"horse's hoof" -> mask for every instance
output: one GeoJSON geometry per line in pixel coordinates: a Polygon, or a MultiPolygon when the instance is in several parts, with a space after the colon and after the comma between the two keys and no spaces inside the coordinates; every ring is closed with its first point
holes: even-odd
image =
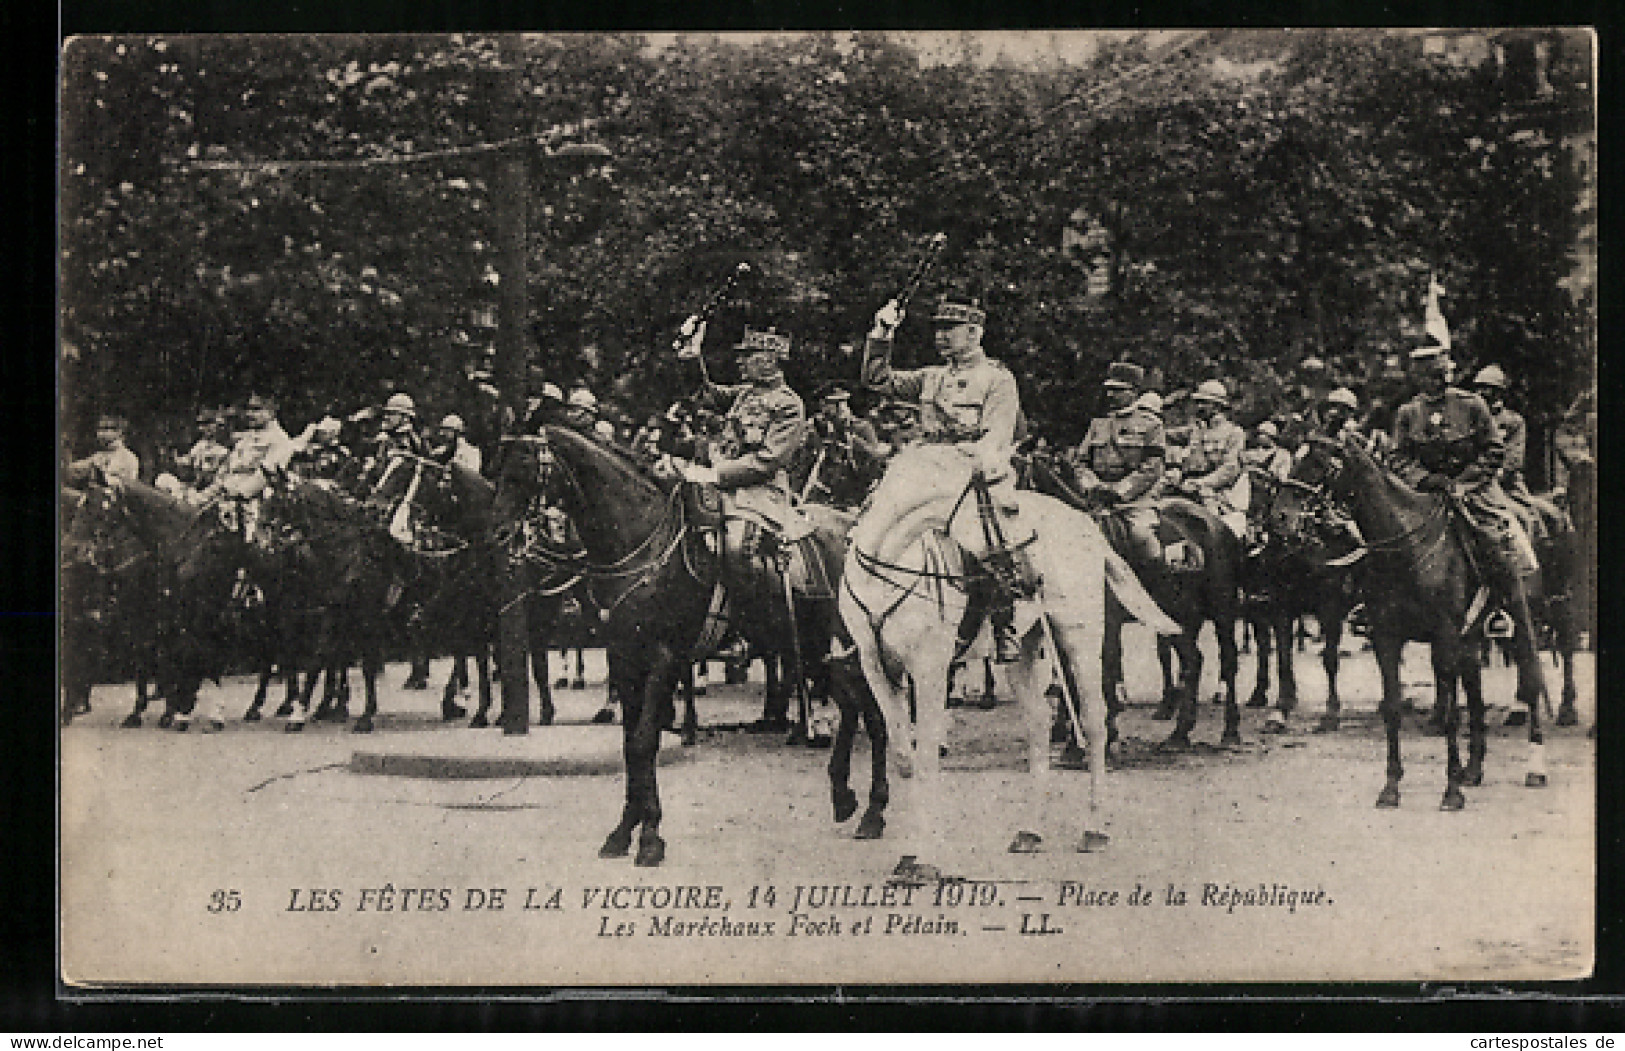
{"type": "Polygon", "coordinates": [[[463,707],[454,703],[443,703],[442,710],[442,720],[448,722],[455,721],[464,718],[467,714],[467,710],[463,707]]]}
{"type": "Polygon", "coordinates": [[[1458,782],[1461,786],[1474,788],[1481,787],[1483,783],[1483,770],[1470,766],[1462,771],[1458,782]]]}
{"type": "Polygon", "coordinates": [[[832,791],[832,799],[835,823],[843,823],[856,813],[859,803],[858,796],[849,788],[839,788],[832,791]]]}
{"type": "Polygon", "coordinates": [[[475,715],[473,719],[469,722],[469,727],[476,729],[485,728],[490,725],[486,714],[482,712],[475,715]]]}
{"type": "Polygon", "coordinates": [[[1335,732],[1340,729],[1340,716],[1336,715],[1327,714],[1322,716],[1313,729],[1313,733],[1326,733],[1335,732]]]}
{"type": "Polygon", "coordinates": [[[183,720],[176,720],[173,724],[174,731],[178,733],[184,733],[188,732],[190,725],[189,721],[183,720]]]}
{"type": "Polygon", "coordinates": [[[805,730],[798,724],[791,727],[786,738],[786,744],[792,746],[800,745],[809,743],[809,738],[805,730]]]}
{"type": "Polygon", "coordinates": [[[528,735],[528,724],[503,723],[502,727],[502,731],[505,736],[515,736],[528,735]]]}
{"type": "Polygon", "coordinates": [[[1057,758],[1051,764],[1053,769],[1074,770],[1080,771],[1087,769],[1086,755],[1084,750],[1073,744],[1065,748],[1057,758]]]}
{"type": "MultiPolygon", "coordinates": [[[[586,689],[586,683],[584,679],[580,678],[576,678],[569,683],[569,688],[578,691],[586,689]]],[[[698,693],[703,693],[703,688],[696,691],[698,693]]]]}
{"type": "MultiPolygon", "coordinates": [[[[124,728],[137,728],[141,727],[143,721],[140,715],[132,713],[123,720],[120,725],[124,728]]],[[[71,714],[65,714],[65,722],[71,720],[71,714]]]]}
{"type": "Polygon", "coordinates": [[[664,840],[659,837],[641,839],[634,863],[638,867],[658,867],[663,861],[666,853],[664,840]]]}
{"type": "Polygon", "coordinates": [[[858,840],[876,840],[883,837],[885,825],[884,818],[877,814],[867,812],[860,821],[853,837],[858,840]]]}
{"type": "Polygon", "coordinates": [[[261,710],[258,708],[252,707],[243,714],[242,721],[246,723],[254,723],[262,720],[261,710]]]}
{"type": "Polygon", "coordinates": [[[1266,694],[1262,693],[1253,693],[1244,705],[1248,708],[1264,708],[1268,706],[1268,699],[1266,694]]]}
{"type": "Polygon", "coordinates": [[[1096,831],[1086,831],[1076,848],[1079,853],[1091,853],[1103,850],[1109,843],[1110,838],[1108,834],[1096,831]]]}
{"type": "Polygon", "coordinates": [[[223,719],[213,718],[208,721],[206,728],[208,731],[216,733],[221,732],[225,729],[225,723],[223,719]]]}
{"type": "Polygon", "coordinates": [[[1171,752],[1187,752],[1191,750],[1192,744],[1188,736],[1177,732],[1164,741],[1160,746],[1160,751],[1171,752]]]}
{"type": "Polygon", "coordinates": [[[569,681],[568,677],[561,676],[554,681],[553,688],[558,689],[565,689],[569,687],[569,681]]]}
{"type": "Polygon", "coordinates": [[[302,732],[305,728],[305,723],[302,721],[293,721],[286,724],[284,729],[286,733],[297,733],[302,732]]]}
{"type": "Polygon", "coordinates": [[[168,729],[173,725],[174,717],[171,713],[165,712],[159,719],[157,725],[161,729],[168,729]]]}
{"type": "Polygon", "coordinates": [[[427,680],[419,677],[413,676],[404,681],[402,687],[403,690],[416,691],[426,690],[428,686],[427,680]]]}
{"type": "Polygon", "coordinates": [[[591,720],[593,724],[601,724],[599,725],[613,724],[615,720],[615,713],[613,708],[606,706],[595,713],[591,720]]]}
{"type": "Polygon", "coordinates": [[[1278,711],[1272,711],[1266,718],[1259,731],[1264,734],[1275,735],[1286,733],[1288,728],[1287,719],[1278,711]]]}
{"type": "Polygon", "coordinates": [[[1042,836],[1028,831],[1018,831],[1008,847],[1006,852],[1018,854],[1031,854],[1040,853],[1042,849],[1042,836]]]}
{"type": "Polygon", "coordinates": [[[1380,809],[1391,809],[1400,807],[1400,792],[1396,786],[1388,785],[1380,792],[1376,802],[1376,807],[1380,809]]]}
{"type": "Polygon", "coordinates": [[[372,719],[368,716],[364,715],[357,719],[351,729],[352,733],[371,733],[374,729],[374,724],[372,719]]]}
{"type": "Polygon", "coordinates": [[[287,718],[293,715],[294,709],[293,704],[285,702],[277,708],[274,714],[275,718],[287,718]]]}
{"type": "MultiPolygon", "coordinates": [[[[1241,735],[1238,731],[1227,731],[1222,734],[1220,743],[1222,747],[1241,747],[1243,743],[1241,735]]],[[[1284,731],[1284,725],[1278,730],[1273,732],[1280,732],[1284,731]]]]}
{"type": "Polygon", "coordinates": [[[1424,735],[1432,737],[1440,737],[1446,735],[1446,728],[1442,719],[1430,717],[1423,725],[1422,730],[1424,735]]]}
{"type": "Polygon", "coordinates": [[[1465,797],[1458,786],[1451,786],[1445,791],[1439,808],[1443,811],[1459,811],[1465,808],[1465,797]]]}
{"type": "Polygon", "coordinates": [[[1158,707],[1156,711],[1152,714],[1152,719],[1158,721],[1167,721],[1172,719],[1176,713],[1176,707],[1164,704],[1158,707]]]}
{"type": "Polygon", "coordinates": [[[602,845],[598,853],[600,858],[625,858],[630,851],[631,833],[612,832],[602,845]]]}
{"type": "Polygon", "coordinates": [[[542,710],[538,721],[540,726],[551,726],[555,722],[556,716],[556,712],[552,707],[547,707],[542,710]]]}
{"type": "Polygon", "coordinates": [[[1555,720],[1556,725],[1560,727],[1570,727],[1578,724],[1578,713],[1573,703],[1565,701],[1560,707],[1555,720]]]}
{"type": "Polygon", "coordinates": [[[1507,716],[1503,725],[1507,727],[1518,727],[1526,725],[1528,718],[1528,712],[1521,708],[1514,708],[1508,711],[1507,716]]]}
{"type": "Polygon", "coordinates": [[[1543,788],[1547,786],[1548,782],[1548,778],[1546,774],[1532,771],[1526,774],[1525,787],[1530,788],[1543,788]]]}

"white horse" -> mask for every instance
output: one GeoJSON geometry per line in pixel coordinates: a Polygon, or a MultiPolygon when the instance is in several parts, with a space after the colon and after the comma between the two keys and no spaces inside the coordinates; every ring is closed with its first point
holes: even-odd
{"type": "MultiPolygon", "coordinates": [[[[916,860],[942,847],[940,750],[947,731],[946,695],[957,630],[967,607],[964,556],[985,557],[989,547],[970,485],[973,462],[950,446],[917,446],[900,452],[851,534],[838,608],[856,645],[864,675],[885,716],[903,776],[912,771],[911,801],[898,807],[904,854],[893,879],[918,882],[939,877],[937,868],[916,860]],[[911,687],[916,708],[912,734],[908,701],[911,687]]],[[[1109,584],[1131,614],[1161,634],[1177,634],[1181,629],[1156,606],[1125,561],[1111,551],[1093,518],[1041,493],[1009,491],[1001,499],[1017,501],[1019,512],[1000,521],[1008,543],[1021,545],[1042,581],[1036,601],[1018,604],[1016,629],[1022,641],[1020,661],[1006,667],[1012,691],[1023,707],[1028,735],[1028,765],[1041,828],[1058,800],[1049,760],[1050,709],[1046,691],[1057,672],[1089,745],[1090,799],[1080,851],[1094,851],[1108,843],[1102,813],[1106,759],[1106,702],[1099,689],[1106,588],[1109,584]]],[[[1042,833],[1019,827],[1009,849],[1023,854],[1041,849],[1042,833]]]]}

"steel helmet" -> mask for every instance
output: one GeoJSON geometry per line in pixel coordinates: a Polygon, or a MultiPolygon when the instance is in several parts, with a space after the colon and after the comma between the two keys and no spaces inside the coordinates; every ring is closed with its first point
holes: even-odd
{"type": "Polygon", "coordinates": [[[416,416],[414,400],[406,393],[397,393],[390,396],[386,401],[383,407],[386,412],[397,412],[412,416],[416,416]]]}
{"type": "Polygon", "coordinates": [[[614,424],[608,420],[598,420],[594,426],[594,431],[597,436],[609,440],[616,438],[616,430],[614,424]]]}
{"type": "Polygon", "coordinates": [[[1160,416],[1164,407],[1163,399],[1156,391],[1147,391],[1139,396],[1133,405],[1139,409],[1160,416]]]}
{"type": "Polygon", "coordinates": [[[1228,403],[1228,391],[1222,382],[1218,380],[1209,380],[1200,383],[1192,395],[1192,399],[1218,403],[1222,405],[1228,403]]]}
{"type": "Polygon", "coordinates": [[[465,424],[462,418],[456,414],[447,414],[440,422],[440,428],[448,430],[452,430],[462,433],[465,429],[465,424]]]}
{"type": "Polygon", "coordinates": [[[1255,432],[1260,435],[1275,438],[1279,436],[1279,429],[1272,421],[1266,420],[1258,424],[1255,432]]]}
{"type": "Polygon", "coordinates": [[[1491,364],[1480,370],[1475,377],[1473,382],[1474,386],[1487,386],[1505,390],[1508,385],[1507,377],[1498,365],[1491,364]]]}
{"type": "Polygon", "coordinates": [[[562,390],[554,383],[548,382],[543,384],[540,395],[543,399],[550,399],[557,402],[563,403],[565,399],[562,390]]]}
{"type": "Polygon", "coordinates": [[[1340,387],[1328,394],[1323,400],[1325,404],[1342,406],[1352,411],[1358,411],[1358,400],[1352,391],[1345,387],[1340,387]]]}
{"type": "Polygon", "coordinates": [[[569,396],[568,405],[573,408],[592,409],[597,408],[597,399],[589,389],[584,387],[573,389],[569,396]]]}

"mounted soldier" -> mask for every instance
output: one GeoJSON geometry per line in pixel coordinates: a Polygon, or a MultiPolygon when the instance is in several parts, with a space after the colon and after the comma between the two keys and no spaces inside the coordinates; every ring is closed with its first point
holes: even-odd
{"type": "Polygon", "coordinates": [[[139,458],[124,444],[128,425],[123,418],[105,413],[98,419],[97,434],[98,450],[89,456],[71,463],[67,468],[66,481],[72,486],[82,486],[93,481],[115,486],[121,482],[138,480],[140,468],[139,458]]]}
{"type": "Polygon", "coordinates": [[[292,441],[275,417],[275,404],[268,398],[257,394],[250,397],[242,415],[242,429],[237,432],[234,445],[215,481],[203,493],[206,502],[220,499],[226,501],[221,513],[229,526],[240,531],[245,540],[254,542],[262,496],[269,485],[285,471],[296,449],[292,441]]]}
{"type": "Polygon", "coordinates": [[[216,479],[231,451],[222,439],[227,437],[223,410],[215,408],[200,410],[197,417],[199,437],[189,450],[176,459],[176,471],[180,480],[193,490],[188,499],[195,498],[197,492],[206,489],[216,479]]]}
{"type": "Polygon", "coordinates": [[[341,443],[342,422],[334,416],[325,416],[309,426],[306,431],[294,439],[296,450],[290,460],[289,469],[291,473],[307,480],[328,483],[338,483],[344,480],[353,467],[354,458],[348,448],[341,443]]]}
{"type": "Polygon", "coordinates": [[[1480,370],[1473,380],[1473,389],[1489,407],[1504,447],[1503,463],[1499,476],[1500,487],[1516,510],[1531,541],[1537,546],[1551,535],[1564,530],[1569,525],[1556,506],[1530,492],[1524,478],[1527,440],[1527,427],[1523,416],[1504,403],[1508,382],[1502,368],[1492,364],[1480,370]]]}
{"type": "Polygon", "coordinates": [[[1013,664],[1020,656],[1014,629],[1015,602],[1033,597],[1038,583],[1022,549],[1007,540],[1018,511],[1011,460],[1021,413],[1019,393],[1013,374],[1000,362],[988,357],[981,343],[987,314],[976,305],[942,300],[933,314],[934,344],[946,363],[909,370],[893,369],[891,361],[895,332],[903,319],[903,308],[893,299],[878,311],[865,344],[863,370],[864,386],[878,394],[920,405],[920,437],[924,443],[954,446],[972,467],[972,487],[990,545],[986,566],[990,594],[983,597],[985,611],[973,605],[960,631],[963,644],[967,630],[973,639],[984,611],[994,628],[995,661],[1013,664]]]}
{"type": "MultiPolygon", "coordinates": [[[[724,410],[721,434],[709,450],[709,462],[675,465],[686,481],[713,485],[728,495],[735,507],[755,513],[777,528],[783,540],[794,541],[806,535],[810,527],[792,507],[787,467],[806,438],[807,428],[803,399],[783,380],[782,363],[790,353],[791,337],[770,330],[760,331],[748,328],[734,349],[740,354],[741,384],[719,385],[707,378],[695,402],[700,409],[724,410]]],[[[696,357],[705,333],[704,321],[684,327],[692,332],[683,356],[696,357]]],[[[703,442],[698,459],[705,459],[703,442]]]]}
{"type": "Polygon", "coordinates": [[[853,414],[850,405],[850,392],[839,386],[828,388],[821,399],[819,411],[811,420],[812,439],[804,447],[796,469],[801,499],[832,503],[838,506],[853,507],[859,504],[883,472],[892,449],[878,437],[873,424],[853,414]]]}
{"type": "MultiPolygon", "coordinates": [[[[363,496],[381,481],[393,453],[406,452],[415,455],[422,455],[422,443],[415,429],[416,413],[415,402],[407,393],[394,393],[386,400],[382,408],[379,429],[368,443],[368,450],[362,461],[360,486],[363,496]]],[[[360,415],[364,418],[372,413],[372,409],[364,409],[360,415]]]]}
{"type": "MultiPolygon", "coordinates": [[[[1399,476],[1419,491],[1446,493],[1460,521],[1469,529],[1481,567],[1479,590],[1469,608],[1464,629],[1471,628],[1493,594],[1509,607],[1525,605],[1525,578],[1537,571],[1534,553],[1517,512],[1497,480],[1504,466],[1505,448],[1491,410],[1481,397],[1453,386],[1454,363],[1445,348],[1435,345],[1412,351],[1409,357],[1422,371],[1422,391],[1400,409],[1393,438],[1399,476]]],[[[1486,635],[1503,636],[1511,633],[1511,621],[1504,609],[1497,609],[1485,624],[1486,635]]]]}
{"type": "Polygon", "coordinates": [[[1244,431],[1226,417],[1230,398],[1222,381],[1211,380],[1202,382],[1191,395],[1192,409],[1197,418],[1195,423],[1170,433],[1168,438],[1188,447],[1181,467],[1169,472],[1166,480],[1170,488],[1187,494],[1220,518],[1239,539],[1246,536],[1246,514],[1250,501],[1250,484],[1241,464],[1241,453],[1245,443],[1244,431]]]}
{"type": "Polygon", "coordinates": [[[1279,429],[1275,423],[1269,420],[1263,420],[1254,429],[1251,445],[1242,451],[1242,463],[1248,471],[1267,476],[1275,482],[1283,481],[1291,470],[1292,455],[1278,444],[1279,429]]]}
{"type": "Polygon", "coordinates": [[[479,475],[482,465],[482,456],[480,450],[465,438],[466,429],[463,419],[455,414],[448,414],[441,420],[438,430],[438,442],[428,452],[428,457],[442,464],[454,464],[479,475]]]}
{"type": "Polygon", "coordinates": [[[1155,532],[1158,515],[1151,502],[1164,475],[1166,448],[1165,432],[1160,414],[1162,398],[1142,404],[1139,389],[1144,380],[1144,368],[1129,362],[1110,363],[1104,385],[1109,413],[1092,420],[1084,440],[1068,457],[1078,492],[1094,507],[1116,507],[1128,530],[1132,559],[1161,559],[1163,547],[1155,532]],[[1149,411],[1154,403],[1157,413],[1149,411]]]}

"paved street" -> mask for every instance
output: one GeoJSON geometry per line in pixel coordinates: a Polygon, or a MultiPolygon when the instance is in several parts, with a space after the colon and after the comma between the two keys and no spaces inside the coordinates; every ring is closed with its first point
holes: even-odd
{"type": "MultiPolygon", "coordinates": [[[[557,693],[561,725],[516,739],[439,722],[438,691],[403,692],[404,665],[386,670],[378,732],[366,737],[323,723],[291,736],[275,721],[240,723],[252,684],[235,679],[224,686],[229,726],[217,734],[118,729],[129,687],[99,687],[93,713],[62,732],[64,940],[70,976],[205,982],[392,981],[441,984],[674,983],[775,973],[799,983],[897,980],[1196,979],[1213,973],[1272,980],[1331,976],[1413,978],[1580,975],[1590,966],[1594,744],[1590,654],[1581,657],[1581,726],[1549,733],[1550,788],[1523,788],[1527,742],[1494,712],[1486,781],[1462,813],[1440,813],[1444,743],[1407,727],[1405,803],[1397,812],[1372,808],[1384,767],[1373,661],[1361,652],[1344,664],[1345,729],[1331,736],[1307,733],[1324,691],[1315,642],[1298,661],[1307,714],[1283,737],[1260,735],[1261,712],[1245,711],[1243,748],[1219,750],[1220,710],[1204,702],[1193,752],[1169,756],[1153,748],[1169,727],[1150,718],[1157,680],[1150,646],[1131,636],[1125,762],[1109,776],[1111,845],[1099,855],[1072,852],[1076,830],[1054,829],[1046,853],[1013,858],[1003,847],[1031,808],[1015,706],[958,710],[946,762],[950,790],[943,871],[1003,887],[970,952],[920,953],[916,940],[880,940],[860,961],[819,941],[763,939],[727,946],[649,938],[618,944],[580,897],[593,886],[723,885],[738,919],[751,887],[879,884],[898,857],[892,842],[862,843],[831,821],[824,752],[736,729],[759,714],[759,685],[712,689],[701,705],[702,741],[687,751],[668,735],[660,776],[669,860],[655,871],[595,856],[620,807],[619,728],[590,725],[602,688],[557,693]],[[1088,912],[1052,908],[1067,883],[1120,890],[1188,888],[1195,902],[1207,884],[1321,889],[1330,901],[1314,909],[1143,908],[1088,912]],[[580,774],[449,779],[356,773],[357,751],[423,755],[574,757],[580,774]],[[433,910],[380,912],[364,890],[444,889],[433,910]],[[989,919],[1043,907],[1064,936],[1020,939],[989,919]],[[503,910],[471,908],[496,887],[506,890],[503,910]],[[334,890],[341,906],[328,914],[312,907],[334,890]],[[539,908],[553,890],[564,892],[558,909],[539,908]]],[[[1486,677],[1490,698],[1505,707],[1512,673],[1497,666],[1486,677]]],[[[1063,814],[1082,804],[1086,774],[1067,773],[1063,814]]],[[[1414,647],[1404,678],[1426,682],[1426,650],[1414,647]]],[[[867,785],[867,739],[859,737],[854,787],[867,785]]],[[[601,653],[589,653],[588,680],[601,683],[601,653]]]]}

